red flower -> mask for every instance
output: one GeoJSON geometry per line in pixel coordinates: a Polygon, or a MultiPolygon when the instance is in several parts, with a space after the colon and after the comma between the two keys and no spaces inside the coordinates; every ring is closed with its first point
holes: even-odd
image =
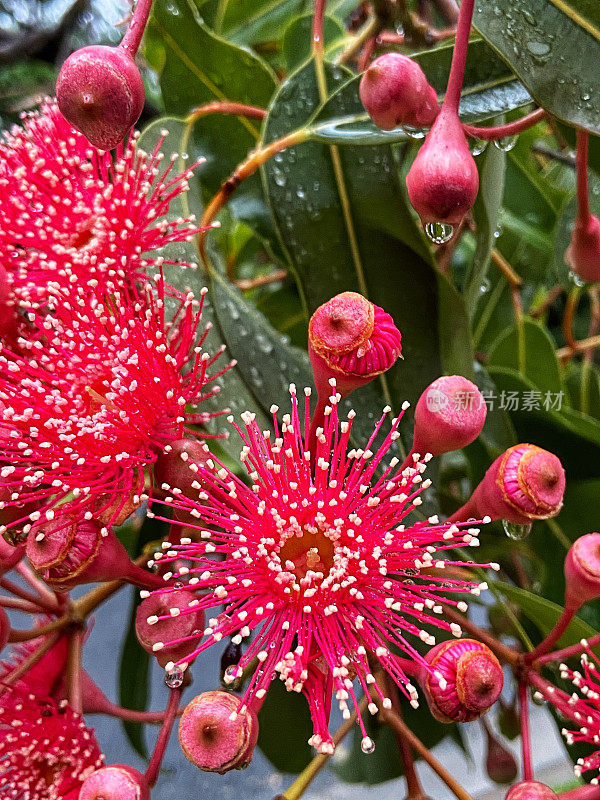
{"type": "Polygon", "coordinates": [[[2,695],[0,702],[0,796],[5,800],[77,800],[81,785],[87,776],[103,765],[103,757],[92,730],[86,727],[82,718],[71,709],[65,702],[58,704],[49,699],[37,699],[32,695],[9,690],[2,695]]]}

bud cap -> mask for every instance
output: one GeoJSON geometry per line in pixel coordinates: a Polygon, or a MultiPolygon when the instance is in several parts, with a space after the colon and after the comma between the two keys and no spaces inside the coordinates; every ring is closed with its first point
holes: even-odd
{"type": "Polygon", "coordinates": [[[150,789],[144,776],[136,769],[126,765],[116,764],[96,770],[82,784],[79,794],[79,800],[150,800],[150,789]]]}

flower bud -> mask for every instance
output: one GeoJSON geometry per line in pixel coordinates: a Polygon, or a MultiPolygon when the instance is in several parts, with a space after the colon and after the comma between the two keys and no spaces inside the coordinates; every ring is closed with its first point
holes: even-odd
{"type": "Polygon", "coordinates": [[[193,604],[198,602],[195,595],[185,590],[176,590],[152,594],[144,599],[137,608],[135,625],[137,638],[143,648],[149,653],[156,655],[159,664],[164,668],[168,662],[182,660],[196,648],[197,639],[203,635],[205,616],[202,609],[197,609],[193,604]]]}
{"type": "Polygon", "coordinates": [[[27,537],[26,554],[33,567],[49,586],[59,591],[69,591],[75,586],[86,583],[120,579],[145,587],[157,588],[165,586],[162,579],[138,567],[131,562],[123,546],[112,530],[104,528],[95,520],[80,520],[68,515],[63,515],[53,520],[40,523],[33,527],[27,537]]]}
{"type": "Polygon", "coordinates": [[[536,781],[521,781],[510,788],[505,797],[505,800],[557,800],[557,795],[551,788],[544,784],[536,781]]]}
{"type": "Polygon", "coordinates": [[[590,214],[587,219],[581,220],[578,215],[572,233],[570,243],[565,253],[565,260],[575,275],[585,282],[600,282],[600,221],[597,217],[590,214]]]}
{"type": "Polygon", "coordinates": [[[431,712],[435,718],[442,722],[467,722],[478,718],[487,712],[500,695],[503,687],[503,672],[498,660],[487,646],[475,640],[463,639],[443,642],[432,648],[425,657],[430,669],[423,668],[420,679],[431,712]]]}
{"type": "Polygon", "coordinates": [[[422,454],[429,452],[434,456],[465,447],[477,438],[485,422],[487,411],[486,403],[477,386],[467,379],[458,375],[439,377],[429,385],[419,398],[415,410],[415,426],[413,450],[422,454]]]}
{"type": "Polygon", "coordinates": [[[537,519],[546,519],[556,516],[562,508],[565,485],[565,472],[557,456],[539,447],[529,444],[519,444],[510,448],[493,462],[468,502],[450,517],[448,521],[459,521],[474,517],[479,518],[487,516],[521,525],[526,525],[537,519]]]}
{"type": "Polygon", "coordinates": [[[150,800],[150,789],[144,776],[134,768],[121,763],[101,768],[92,773],[83,783],[78,796],[79,800],[150,800]]]}
{"type": "Polygon", "coordinates": [[[335,378],[338,390],[344,397],[355,389],[368,383],[393,365],[401,353],[401,335],[389,314],[356,292],[345,292],[337,295],[316,309],[309,322],[309,354],[319,397],[327,397],[330,392],[329,379],[335,378]]]}
{"type": "Polygon", "coordinates": [[[182,714],[179,729],[179,740],[183,751],[188,760],[204,771],[222,774],[232,769],[244,768],[250,763],[258,737],[258,719],[253,711],[240,706],[240,698],[219,689],[203,693],[190,702],[182,714]]]}
{"type": "Polygon", "coordinates": [[[431,126],[440,111],[436,93],[417,62],[406,56],[395,52],[389,52],[375,59],[362,76],[359,88],[359,92],[362,103],[376,125],[385,130],[391,130],[400,124],[419,129],[431,126]]]}
{"type": "Polygon", "coordinates": [[[440,222],[444,224],[455,225],[461,222],[466,213],[471,209],[477,196],[479,181],[477,167],[468,147],[468,143],[457,115],[448,109],[439,114],[418,153],[407,176],[406,182],[410,201],[424,224],[440,222]]]}
{"type": "Polygon", "coordinates": [[[110,150],[121,142],[140,116],[144,103],[145,95],[143,82],[138,68],[131,54],[123,48],[98,45],[91,45],[78,50],[67,58],[59,73],[56,86],[56,95],[59,108],[66,119],[86,136],[93,146],[103,150],[110,150]]]}
{"type": "Polygon", "coordinates": [[[566,582],[565,605],[570,608],[578,608],[585,602],[600,597],[600,533],[594,532],[580,537],[571,545],[565,560],[564,569],[566,582]]]}

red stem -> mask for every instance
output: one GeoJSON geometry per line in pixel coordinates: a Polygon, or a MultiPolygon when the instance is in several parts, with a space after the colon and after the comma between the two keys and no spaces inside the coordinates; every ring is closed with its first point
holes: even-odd
{"type": "Polygon", "coordinates": [[[515,121],[498,126],[482,127],[468,125],[463,123],[463,129],[465,134],[473,138],[488,140],[500,139],[504,137],[516,135],[530,128],[545,118],[546,114],[545,109],[539,108],[515,121]]]}
{"type": "Polygon", "coordinates": [[[42,614],[46,613],[45,609],[36,603],[34,604],[19,598],[5,596],[1,595],[0,598],[0,607],[21,611],[25,613],[36,614],[42,614]]]}
{"type": "Polygon", "coordinates": [[[578,217],[579,221],[585,223],[590,216],[588,182],[588,143],[589,137],[586,131],[579,129],[577,130],[576,163],[577,189],[578,217]]]}
{"type": "Polygon", "coordinates": [[[4,577],[0,579],[0,587],[20,598],[41,607],[52,614],[59,614],[61,610],[56,601],[50,602],[44,597],[42,597],[38,594],[31,593],[24,589],[7,578],[4,577]]]}
{"type": "Polygon", "coordinates": [[[466,62],[471,23],[474,6],[474,0],[461,0],[460,10],[449,78],[442,108],[458,113],[460,99],[466,62]]]}
{"type": "Polygon", "coordinates": [[[524,655],[524,662],[530,664],[534,663],[539,657],[548,652],[564,633],[567,629],[578,608],[568,604],[564,608],[557,622],[554,627],[548,635],[533,651],[529,652],[524,655]]]}
{"type": "Polygon", "coordinates": [[[67,670],[68,694],[69,704],[76,713],[83,714],[82,666],[82,651],[84,635],[84,631],[80,629],[74,631],[70,634],[69,645],[67,670]]]}
{"type": "Polygon", "coordinates": [[[50,603],[57,603],[62,607],[63,603],[59,601],[55,593],[40,579],[37,576],[29,565],[25,561],[21,561],[15,568],[19,574],[40,596],[44,598],[50,603]]]}
{"type": "Polygon", "coordinates": [[[462,506],[445,520],[448,523],[454,523],[467,521],[469,519],[473,518],[475,519],[480,517],[476,504],[473,500],[473,496],[471,496],[463,506],[462,506]]]}
{"type": "Polygon", "coordinates": [[[323,31],[325,7],[326,0],[315,0],[312,30],[313,50],[322,53],[324,50],[323,31]]]}
{"type": "Polygon", "coordinates": [[[154,786],[158,778],[160,768],[170,736],[174,721],[178,712],[179,702],[182,692],[182,688],[170,689],[169,701],[165,711],[164,718],[151,759],[145,774],[146,779],[150,787],[154,786]]]}
{"type": "Polygon", "coordinates": [[[231,114],[259,120],[263,120],[266,116],[266,109],[240,103],[215,101],[193,109],[188,116],[187,121],[192,122],[203,117],[214,113],[231,114]]]}
{"type": "Polygon", "coordinates": [[[119,46],[129,52],[133,57],[136,54],[142,39],[152,5],[152,0],[137,0],[129,26],[119,46]]]}
{"type": "MultiPolygon", "coordinates": [[[[585,645],[578,643],[562,649],[550,652],[537,659],[537,664],[542,665],[548,663],[559,661],[564,661],[569,658],[580,654],[585,649],[585,645]]],[[[592,648],[600,644],[600,632],[587,640],[587,646],[592,648]]]]}
{"type": "Polygon", "coordinates": [[[530,726],[529,721],[528,698],[527,694],[528,688],[524,681],[519,684],[519,694],[520,716],[523,766],[524,780],[529,781],[533,780],[533,774],[531,754],[530,726]]]}

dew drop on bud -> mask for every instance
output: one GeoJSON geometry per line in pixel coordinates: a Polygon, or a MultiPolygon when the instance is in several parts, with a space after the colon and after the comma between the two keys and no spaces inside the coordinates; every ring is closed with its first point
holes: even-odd
{"type": "Polygon", "coordinates": [[[503,520],[502,523],[505,534],[510,538],[518,541],[526,538],[530,533],[532,528],[531,524],[524,525],[510,522],[503,520]]]}
{"type": "Polygon", "coordinates": [[[413,139],[418,140],[425,138],[426,134],[426,130],[424,129],[406,125],[402,127],[404,131],[409,137],[413,139]]]}
{"type": "Polygon", "coordinates": [[[483,295],[484,294],[488,291],[490,287],[490,283],[489,279],[485,278],[480,285],[480,291],[483,295]]]}
{"type": "Polygon", "coordinates": [[[429,239],[435,244],[441,245],[449,241],[454,233],[454,229],[452,225],[440,222],[430,222],[425,225],[425,232],[429,239]]]}
{"type": "Polygon", "coordinates": [[[370,754],[374,752],[375,748],[375,744],[369,736],[362,738],[361,744],[361,748],[362,752],[366,754],[370,754]]]}
{"type": "Polygon", "coordinates": [[[575,286],[580,287],[584,286],[585,282],[572,270],[570,270],[568,276],[570,280],[575,286]]]}
{"type": "Polygon", "coordinates": [[[469,139],[469,149],[471,153],[474,157],[481,155],[486,149],[488,145],[488,140],[482,139],[469,139]]]}
{"type": "Polygon", "coordinates": [[[494,146],[498,149],[504,152],[508,152],[513,149],[516,144],[518,139],[517,135],[503,137],[494,141],[494,146]]]}
{"type": "Polygon", "coordinates": [[[176,665],[175,665],[169,669],[165,669],[165,676],[164,680],[166,685],[171,689],[179,688],[182,684],[184,675],[182,669],[176,665]]]}

